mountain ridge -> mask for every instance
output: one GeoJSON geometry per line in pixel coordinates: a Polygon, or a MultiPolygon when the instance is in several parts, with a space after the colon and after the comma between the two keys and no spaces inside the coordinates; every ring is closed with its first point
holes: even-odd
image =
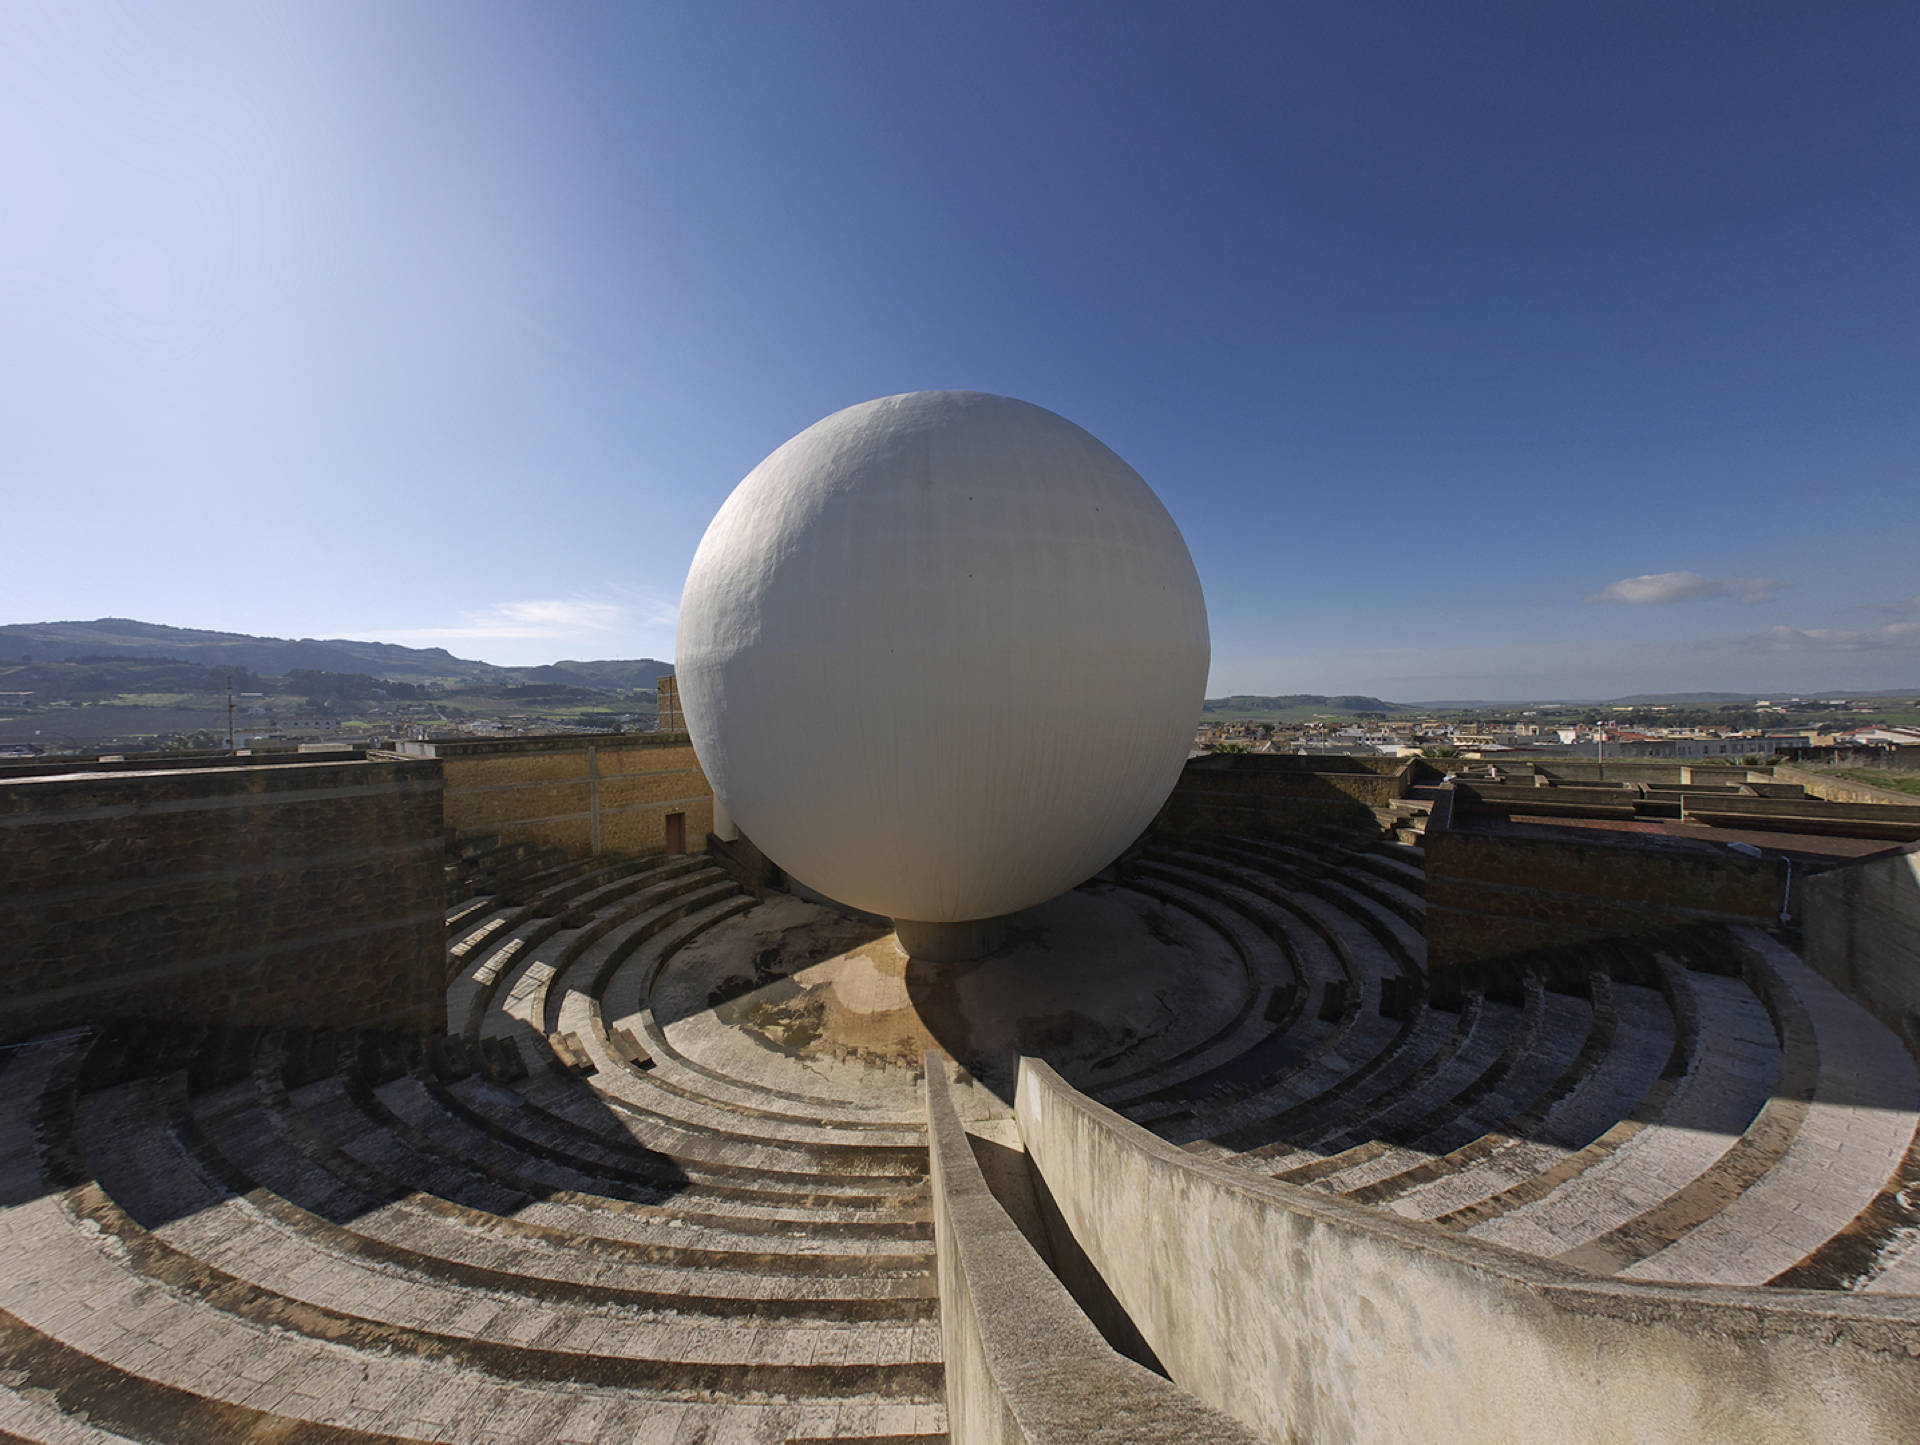
{"type": "Polygon", "coordinates": [[[0,625],[0,664],[29,657],[37,663],[80,660],[179,661],[204,666],[227,666],[277,677],[297,670],[368,675],[395,681],[432,681],[466,685],[561,685],[614,691],[653,690],[656,678],[673,675],[673,664],[652,658],[584,660],[569,659],[528,667],[506,667],[456,656],[443,648],[413,648],[398,644],[350,639],[279,638],[141,622],[133,618],[108,618],[0,625]]]}
{"type": "MultiPolygon", "coordinates": [[[[37,663],[83,659],[180,662],[281,676],[297,670],[374,676],[394,681],[480,686],[560,686],[612,691],[653,691],[657,678],[674,675],[674,664],[658,659],[562,659],[548,664],[508,667],[457,657],[448,650],[353,639],[291,639],[151,623],[128,618],[107,618],[0,625],[0,668],[29,656],[37,663]]],[[[1299,693],[1276,695],[1237,694],[1204,699],[1202,716],[1234,712],[1272,713],[1315,708],[1341,713],[1485,710],[1546,706],[1694,705],[1749,702],[1765,697],[1877,699],[1920,696],[1920,687],[1863,691],[1846,689],[1731,692],[1643,693],[1606,699],[1562,698],[1390,701],[1368,695],[1299,693]]]]}

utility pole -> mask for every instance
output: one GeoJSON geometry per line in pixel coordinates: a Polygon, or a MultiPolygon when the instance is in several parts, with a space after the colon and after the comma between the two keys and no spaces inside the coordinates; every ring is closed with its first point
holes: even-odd
{"type": "Polygon", "coordinates": [[[226,701],[228,720],[228,745],[230,754],[237,752],[234,723],[234,702],[231,672],[226,676],[226,686],[227,696],[226,701]]]}

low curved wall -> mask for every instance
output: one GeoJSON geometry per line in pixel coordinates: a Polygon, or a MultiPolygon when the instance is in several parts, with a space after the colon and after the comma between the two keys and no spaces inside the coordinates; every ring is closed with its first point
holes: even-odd
{"type": "Polygon", "coordinates": [[[1603,1280],[1186,1154],[1075,1092],[1043,1062],[1022,1059],[1016,1113],[1028,1151],[1069,1228],[1177,1384],[1277,1439],[1315,1443],[1737,1441],[1749,1445],[1915,1438],[1920,1417],[1920,1300],[1719,1287],[1683,1288],[1603,1280]]]}
{"type": "MultiPolygon", "coordinates": [[[[1914,794],[1893,788],[1881,787],[1830,774],[1790,767],[1778,767],[1773,771],[1776,777],[1802,786],[1808,795],[1832,801],[1859,804],[1885,804],[1899,806],[1913,806],[1914,794]]],[[[1903,771],[1882,766],[1892,777],[1903,771]]]]}
{"type": "Polygon", "coordinates": [[[1260,1437],[1110,1348],[989,1191],[951,1100],[944,1060],[929,1054],[925,1072],[931,1178],[950,1439],[957,1445],[1183,1445],[1201,1441],[1230,1445],[1260,1445],[1260,1437]]]}
{"type": "Polygon", "coordinates": [[[1911,1049],[1920,1050],[1920,842],[1894,852],[1862,859],[1807,878],[1798,888],[1807,962],[1903,1037],[1911,1049]]]}

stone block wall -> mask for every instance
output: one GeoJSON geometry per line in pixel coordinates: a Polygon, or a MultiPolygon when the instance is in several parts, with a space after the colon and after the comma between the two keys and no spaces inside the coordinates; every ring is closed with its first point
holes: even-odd
{"type": "MultiPolygon", "coordinates": [[[[1769,767],[1748,768],[1720,763],[1642,760],[1609,758],[1603,761],[1568,759],[1535,763],[1532,770],[1559,782],[1627,782],[1658,786],[1699,785],[1736,786],[1772,775],[1769,767]]],[[[1493,759],[1503,767],[1504,760],[1493,759]]]]}
{"type": "Polygon", "coordinates": [[[1887,854],[1866,858],[1805,879],[1797,887],[1807,962],[1905,1038],[1909,1048],[1920,1054],[1920,843],[1887,854]]]}
{"type": "Polygon", "coordinates": [[[16,1038],[71,1023],[132,1016],[206,1023],[439,1027],[444,1021],[443,857],[439,774],[433,763],[360,761],[57,775],[0,780],[0,981],[0,1037],[16,1038]]]}
{"type": "Polygon", "coordinates": [[[1752,768],[1721,764],[1626,759],[1516,758],[1500,753],[1481,759],[1422,759],[1419,764],[1420,776],[1429,782],[1443,775],[1497,767],[1508,780],[1523,783],[1537,776],[1557,783],[1604,785],[1637,784],[1653,787],[1701,786],[1738,787],[1769,780],[1776,770],[1768,766],[1752,768]]]}
{"type": "Polygon", "coordinates": [[[1154,824],[1156,830],[1187,834],[1302,830],[1323,824],[1364,829],[1378,828],[1374,810],[1388,808],[1406,792],[1413,763],[1396,759],[1300,758],[1281,755],[1223,754],[1189,760],[1154,824]],[[1391,766],[1348,766],[1365,762],[1391,766]]]}
{"type": "Polygon", "coordinates": [[[332,753],[294,752],[290,743],[285,752],[269,752],[265,749],[244,749],[232,752],[153,752],[97,757],[52,757],[0,762],[0,779],[75,773],[144,772],[231,767],[256,767],[268,762],[283,763],[334,762],[366,757],[365,749],[348,746],[332,753]]]}
{"type": "Polygon", "coordinates": [[[397,745],[401,754],[438,758],[445,777],[445,825],[454,842],[487,837],[504,843],[531,842],[574,857],[658,853],[667,847],[667,815],[682,813],[686,851],[702,851],[713,824],[713,794],[685,733],[628,733],[479,740],[441,740],[397,745]]]}
{"type": "Polygon", "coordinates": [[[1426,842],[1426,906],[1428,963],[1432,970],[1492,962],[1580,943],[1656,932],[1690,923],[1717,921],[1771,926],[1777,922],[1784,883],[1783,865],[1776,859],[1757,859],[1689,845],[1669,846],[1638,839],[1579,841],[1557,837],[1520,837],[1456,829],[1429,833],[1426,842]]]}
{"type": "Polygon", "coordinates": [[[1701,795],[1688,798],[1685,809],[1686,816],[1720,826],[1742,827],[1865,838],[1880,838],[1902,842],[1920,840],[1920,803],[1841,802],[1820,798],[1771,798],[1701,795]]]}
{"type": "Polygon", "coordinates": [[[656,697],[657,701],[656,732],[677,733],[687,730],[677,688],[677,677],[666,676],[656,679],[656,697]]]}

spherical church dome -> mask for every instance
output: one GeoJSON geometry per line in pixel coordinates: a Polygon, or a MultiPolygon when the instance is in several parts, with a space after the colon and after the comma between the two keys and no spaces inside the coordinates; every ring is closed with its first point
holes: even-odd
{"type": "Polygon", "coordinates": [[[711,522],[693,561],[681,602],[675,668],[687,726],[705,774],[743,832],[794,878],[846,904],[899,919],[941,924],[1004,915],[1051,899],[1111,863],[1151,821],[1179,776],[1201,708],[1210,655],[1204,596],[1182,536],[1157,497],[1133,469],[1086,431],[1037,405],[977,392],[920,392],[874,400],[828,416],[775,450],[742,481],[711,522]]]}

